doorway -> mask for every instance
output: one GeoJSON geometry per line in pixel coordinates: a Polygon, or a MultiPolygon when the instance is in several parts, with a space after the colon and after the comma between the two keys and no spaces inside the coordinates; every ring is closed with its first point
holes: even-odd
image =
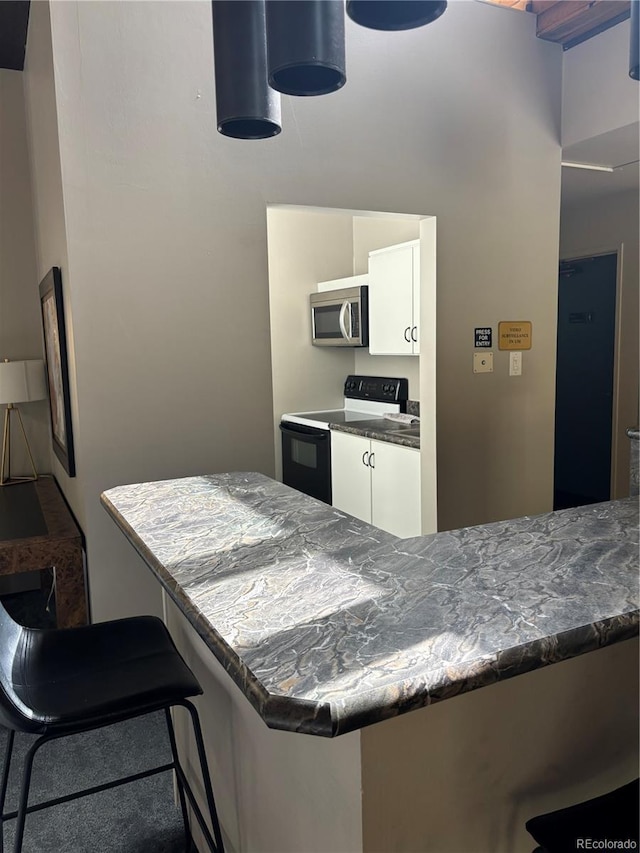
{"type": "Polygon", "coordinates": [[[617,254],[613,253],[561,262],[559,271],[554,472],[554,510],[610,500],[611,492],[611,471],[616,314],[617,254]]]}

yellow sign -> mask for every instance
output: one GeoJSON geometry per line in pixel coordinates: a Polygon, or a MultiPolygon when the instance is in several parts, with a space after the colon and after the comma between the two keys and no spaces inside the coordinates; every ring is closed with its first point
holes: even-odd
{"type": "Polygon", "coordinates": [[[505,321],[499,322],[498,329],[498,344],[500,350],[530,350],[532,345],[532,323],[529,321],[505,321]]]}

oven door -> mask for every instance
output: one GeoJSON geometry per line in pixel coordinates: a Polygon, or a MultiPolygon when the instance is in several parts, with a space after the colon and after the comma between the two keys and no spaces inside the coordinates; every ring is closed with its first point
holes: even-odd
{"type": "Polygon", "coordinates": [[[283,480],[285,484],[328,504],[332,501],[331,486],[330,431],[281,421],[283,480]]]}

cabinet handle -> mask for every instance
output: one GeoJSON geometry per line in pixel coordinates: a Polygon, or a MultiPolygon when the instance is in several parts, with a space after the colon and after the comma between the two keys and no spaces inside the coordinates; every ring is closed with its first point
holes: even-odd
{"type": "Polygon", "coordinates": [[[375,469],[375,452],[371,452],[369,455],[369,460],[368,464],[370,468],[375,469]]]}
{"type": "Polygon", "coordinates": [[[363,465],[368,466],[369,464],[369,458],[368,460],[369,454],[370,456],[369,451],[365,451],[362,456],[362,461],[363,465]],[[367,457],[367,459],[365,462],[365,457],[367,457]]]}
{"type": "Polygon", "coordinates": [[[411,327],[407,327],[404,332],[404,337],[406,342],[409,343],[411,342],[409,335],[411,330],[411,327]]]}
{"type": "Polygon", "coordinates": [[[411,335],[411,339],[415,344],[417,341],[417,326],[413,326],[412,328],[411,335]]]}

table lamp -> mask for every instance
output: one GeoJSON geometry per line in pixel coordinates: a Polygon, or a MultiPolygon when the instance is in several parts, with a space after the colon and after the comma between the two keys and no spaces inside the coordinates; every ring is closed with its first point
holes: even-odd
{"type": "Polygon", "coordinates": [[[16,404],[36,401],[46,398],[46,387],[43,360],[33,360],[13,361],[5,360],[0,362],[0,404],[6,404],[2,442],[2,451],[0,467],[0,486],[36,480],[38,477],[20,412],[16,404]],[[12,413],[16,413],[33,472],[33,476],[10,477],[10,430],[12,413]]]}

